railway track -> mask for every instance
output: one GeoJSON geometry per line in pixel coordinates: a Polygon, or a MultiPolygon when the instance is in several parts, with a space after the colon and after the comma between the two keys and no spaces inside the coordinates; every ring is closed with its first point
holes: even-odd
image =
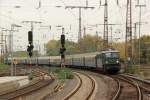
{"type": "Polygon", "coordinates": [[[150,99],[150,83],[149,81],[143,80],[130,75],[120,75],[123,77],[127,77],[127,78],[132,80],[137,83],[142,91],[144,100],[147,100],[144,98],[149,98],[148,100],[150,99]]]}
{"type": "Polygon", "coordinates": [[[117,86],[118,85],[115,93],[113,97],[112,96],[112,100],[143,100],[143,97],[141,89],[139,85],[132,80],[126,77],[118,76],[120,75],[116,75],[114,76],[110,76],[117,82],[117,86]]]}
{"type": "Polygon", "coordinates": [[[111,98],[111,100],[146,100],[150,100],[150,82],[146,82],[144,81],[143,83],[143,80],[134,79],[133,77],[129,76],[129,78],[126,74],[126,76],[122,75],[109,75],[102,72],[99,72],[95,70],[91,72],[97,73],[100,73],[107,76],[111,78],[116,82],[117,86],[115,92],[111,98]],[[148,94],[149,98],[147,99],[147,98],[145,99],[143,95],[144,93],[148,94]],[[140,83],[136,81],[140,81],[142,83],[140,83]],[[127,95],[124,95],[125,94],[127,95]]]}
{"type": "MultiPolygon", "coordinates": [[[[50,84],[55,80],[50,76],[50,79],[41,79],[33,84],[30,84],[15,90],[2,94],[0,94],[0,100],[10,100],[23,97],[24,96],[34,92],[49,85],[50,84]]],[[[45,75],[46,74],[42,71],[40,72],[39,69],[37,75],[39,72],[41,75],[45,75]],[[42,72],[43,74],[41,74],[42,72]]],[[[38,77],[40,77],[39,75],[38,77]]]]}
{"type": "Polygon", "coordinates": [[[117,100],[121,92],[121,84],[118,79],[115,79],[113,78],[117,85],[116,91],[115,92],[112,98],[112,100],[117,100]]]}
{"type": "Polygon", "coordinates": [[[52,83],[52,80],[42,80],[36,83],[37,84],[30,85],[26,87],[21,88],[11,92],[9,92],[5,94],[0,95],[0,100],[9,100],[21,97],[28,94],[40,89],[46,86],[51,83],[52,83]]]}
{"type": "Polygon", "coordinates": [[[69,100],[74,98],[76,94],[77,94],[81,91],[82,93],[81,88],[84,86],[83,81],[83,77],[80,75],[83,75],[87,77],[91,82],[91,88],[89,92],[88,90],[88,95],[85,96],[84,99],[81,100],[90,100],[91,99],[95,89],[95,81],[92,77],[87,74],[80,72],[76,72],[74,73],[77,78],[79,79],[79,83],[77,87],[68,95],[63,99],[65,100],[69,100]]]}

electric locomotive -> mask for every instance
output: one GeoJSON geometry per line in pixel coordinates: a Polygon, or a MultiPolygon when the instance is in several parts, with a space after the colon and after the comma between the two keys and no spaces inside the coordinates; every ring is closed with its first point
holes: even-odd
{"type": "Polygon", "coordinates": [[[107,49],[108,50],[104,50],[100,52],[87,53],[81,54],[70,55],[68,56],[67,54],[66,59],[66,64],[67,66],[71,66],[83,68],[92,68],[92,69],[94,68],[98,70],[102,70],[104,72],[109,73],[113,74],[111,73],[116,73],[120,71],[121,67],[120,61],[118,60],[120,60],[119,53],[117,50],[107,49]]]}
{"type": "Polygon", "coordinates": [[[108,50],[100,52],[100,54],[97,54],[96,57],[96,62],[97,68],[101,67],[104,72],[112,73],[116,73],[120,71],[121,67],[120,61],[118,60],[120,60],[119,53],[117,50],[108,50]]]}

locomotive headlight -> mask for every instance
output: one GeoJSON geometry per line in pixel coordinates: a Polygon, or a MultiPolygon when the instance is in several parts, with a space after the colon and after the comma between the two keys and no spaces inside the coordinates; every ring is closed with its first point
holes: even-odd
{"type": "Polygon", "coordinates": [[[116,63],[119,63],[119,60],[117,60],[116,63]]]}

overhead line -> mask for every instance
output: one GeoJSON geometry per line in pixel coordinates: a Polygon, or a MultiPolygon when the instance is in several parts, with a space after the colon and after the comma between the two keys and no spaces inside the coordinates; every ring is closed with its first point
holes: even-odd
{"type": "MultiPolygon", "coordinates": [[[[78,19],[74,13],[69,9],[67,10],[74,16],[77,21],[78,19]]],[[[65,2],[62,0],[58,0],[60,1],[64,4],[65,8],[67,6],[65,2]]],[[[82,23],[86,23],[86,20],[85,19],[81,20],[84,22],[82,23]]]]}
{"type": "MultiPolygon", "coordinates": [[[[67,10],[76,18],[74,19],[78,20],[74,13],[70,10],[67,10]]],[[[64,6],[67,6],[65,2],[62,0],[58,0],[64,4],[64,6]]]]}

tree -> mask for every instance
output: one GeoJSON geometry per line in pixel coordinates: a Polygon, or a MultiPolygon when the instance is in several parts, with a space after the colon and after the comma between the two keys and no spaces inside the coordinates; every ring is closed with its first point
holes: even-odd
{"type": "Polygon", "coordinates": [[[123,61],[125,58],[125,43],[123,42],[118,43],[120,42],[116,43],[114,43],[113,42],[112,47],[116,49],[120,52],[120,57],[123,61]]]}
{"type": "MultiPolygon", "coordinates": [[[[50,40],[46,45],[47,50],[47,54],[51,56],[57,56],[61,54],[59,52],[60,50],[61,45],[60,47],[61,44],[59,39],[59,41],[57,40],[50,40]]],[[[65,43],[66,52],[64,53],[68,54],[72,54],[77,53],[78,49],[77,51],[77,43],[70,41],[66,40],[65,43]]]]}
{"type": "MultiPolygon", "coordinates": [[[[16,57],[28,57],[28,55],[27,51],[15,51],[17,52],[13,52],[13,56],[16,57]]],[[[33,57],[37,56],[38,52],[39,51],[34,50],[33,53],[33,57]]]]}
{"type": "Polygon", "coordinates": [[[50,40],[46,45],[46,50],[48,51],[46,51],[48,55],[54,56],[59,55],[59,48],[60,46],[58,41],[56,40],[50,40]]]}
{"type": "MultiPolygon", "coordinates": [[[[150,62],[150,36],[147,36],[145,35],[141,37],[140,40],[140,53],[141,61],[142,63],[146,63],[150,62]]],[[[139,44],[139,39],[138,42],[139,44]]],[[[138,49],[139,51],[139,48],[138,49]]]]}
{"type": "Polygon", "coordinates": [[[80,40],[78,46],[79,44],[79,48],[81,52],[93,52],[102,50],[102,41],[101,37],[94,36],[88,35],[85,36],[80,40]]]}

